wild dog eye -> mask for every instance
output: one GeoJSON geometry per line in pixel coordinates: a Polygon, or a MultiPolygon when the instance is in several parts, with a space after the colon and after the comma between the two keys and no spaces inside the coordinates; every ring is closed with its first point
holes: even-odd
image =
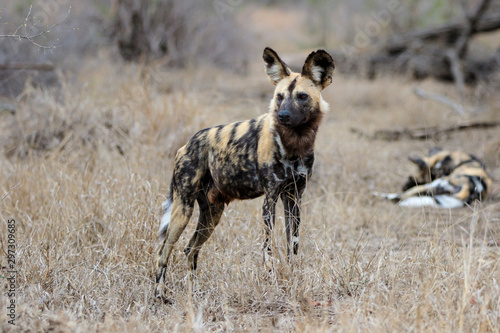
{"type": "Polygon", "coordinates": [[[278,102],[281,102],[282,101],[284,97],[283,94],[279,93],[278,95],[277,93],[277,98],[278,102]]]}
{"type": "Polygon", "coordinates": [[[299,100],[305,101],[309,97],[308,94],[304,93],[299,93],[297,96],[299,100]]]}

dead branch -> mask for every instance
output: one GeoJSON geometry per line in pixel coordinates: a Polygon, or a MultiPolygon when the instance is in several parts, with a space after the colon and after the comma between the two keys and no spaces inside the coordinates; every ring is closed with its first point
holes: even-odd
{"type": "MultiPolygon", "coordinates": [[[[390,38],[384,46],[385,52],[389,54],[397,54],[405,50],[415,41],[420,41],[423,43],[434,42],[442,40],[452,44],[455,43],[460,34],[463,30],[465,26],[465,22],[452,22],[444,25],[408,33],[403,35],[397,35],[390,38]]],[[[494,11],[493,13],[485,14],[477,24],[475,33],[480,33],[494,31],[500,29],[500,14],[494,11]]]]}
{"type": "Polygon", "coordinates": [[[500,69],[498,62],[495,57],[476,59],[467,52],[471,39],[479,33],[500,29],[500,7],[492,5],[493,1],[489,0],[478,0],[471,11],[466,9],[464,3],[463,18],[459,20],[440,26],[424,30],[415,31],[392,37],[377,53],[368,56],[366,61],[367,67],[366,71],[369,78],[374,78],[380,73],[394,73],[410,75],[414,79],[422,79],[428,77],[433,77],[439,80],[455,83],[460,95],[464,96],[466,84],[472,84],[482,80],[486,81],[494,77],[494,73],[500,69]]]}
{"type": "Polygon", "coordinates": [[[491,2],[491,0],[482,0],[472,13],[468,13],[464,1],[463,3],[466,20],[465,25],[453,48],[447,50],[445,56],[445,57],[449,62],[451,72],[458,91],[461,97],[464,95],[465,89],[465,83],[463,71],[463,62],[465,58],[470,40],[473,34],[477,32],[477,26],[479,21],[491,2]]]}
{"type": "Polygon", "coordinates": [[[390,130],[377,130],[371,135],[355,128],[350,128],[351,132],[355,133],[363,137],[373,140],[396,141],[404,139],[413,140],[422,140],[435,139],[445,134],[473,129],[486,129],[500,126],[500,121],[496,121],[492,122],[478,122],[453,126],[445,128],[435,127],[429,127],[412,129],[390,130]]]}
{"type": "MultiPolygon", "coordinates": [[[[464,28],[457,41],[455,46],[458,54],[459,59],[463,59],[466,54],[469,41],[472,35],[478,31],[478,25],[479,21],[487,9],[491,1],[492,0],[482,0],[475,9],[472,13],[468,13],[466,8],[463,9],[465,13],[466,21],[464,28]]],[[[465,6],[464,2],[462,6],[465,6]]]]}
{"type": "Polygon", "coordinates": [[[453,110],[461,115],[466,115],[467,111],[463,105],[447,97],[437,94],[430,93],[423,90],[419,88],[414,88],[414,93],[418,96],[425,99],[430,99],[439,102],[448,106],[452,108],[453,110]]]}

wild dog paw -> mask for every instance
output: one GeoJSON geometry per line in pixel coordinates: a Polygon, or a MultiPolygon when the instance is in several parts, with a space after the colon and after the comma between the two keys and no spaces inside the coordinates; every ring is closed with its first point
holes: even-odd
{"type": "Polygon", "coordinates": [[[186,278],[187,284],[187,288],[189,292],[197,294],[200,290],[198,279],[195,273],[189,272],[186,278]]]}
{"type": "Polygon", "coordinates": [[[278,266],[280,262],[280,260],[274,257],[269,253],[266,251],[264,251],[264,266],[266,270],[270,273],[274,272],[278,266]]]}
{"type": "Polygon", "coordinates": [[[167,289],[165,285],[163,284],[157,284],[155,288],[154,297],[155,302],[157,302],[168,305],[172,305],[173,304],[173,300],[167,297],[167,289]]]}

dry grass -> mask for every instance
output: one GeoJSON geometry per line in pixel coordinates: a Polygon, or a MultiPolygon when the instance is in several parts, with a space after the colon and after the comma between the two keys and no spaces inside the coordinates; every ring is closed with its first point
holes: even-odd
{"type": "MultiPolygon", "coordinates": [[[[456,210],[404,209],[370,196],[371,190],[395,191],[411,170],[405,158],[409,153],[422,154],[435,145],[453,149],[465,149],[485,158],[495,179],[500,179],[500,129],[455,133],[436,142],[400,141],[396,142],[368,141],[349,131],[352,126],[368,132],[382,128],[451,124],[468,121],[431,102],[418,100],[412,93],[413,84],[391,79],[368,82],[338,77],[324,95],[332,107],[321,128],[317,144],[317,166],[304,198],[300,253],[290,265],[284,258],[284,236],[281,209],[277,219],[276,240],[279,260],[272,275],[262,267],[263,224],[260,218],[261,199],[230,204],[220,226],[201,251],[199,269],[200,294],[190,295],[186,290],[186,261],[182,251],[195,223],[190,224],[177,246],[167,275],[173,306],[159,305],[152,300],[159,206],[166,196],[173,164],[172,155],[198,128],[256,116],[266,110],[272,89],[261,69],[252,71],[248,78],[210,69],[170,71],[113,63],[105,52],[96,59],[87,61],[74,77],[61,76],[63,86],[59,91],[27,87],[15,115],[0,114],[3,153],[0,158],[0,196],[13,189],[0,203],[2,249],[6,250],[6,219],[15,218],[17,225],[17,329],[7,324],[5,291],[0,299],[0,331],[112,332],[159,331],[360,331],[499,332],[500,313],[500,222],[499,187],[496,183],[492,199],[482,205],[456,210]]],[[[470,120],[499,119],[498,100],[492,100],[487,111],[469,116],[470,120]]],[[[427,89],[446,93],[452,89],[429,81],[421,84],[427,89]]]]}

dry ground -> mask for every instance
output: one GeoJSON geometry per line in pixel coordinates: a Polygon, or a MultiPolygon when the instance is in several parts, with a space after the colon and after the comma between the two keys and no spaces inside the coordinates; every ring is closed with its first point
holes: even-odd
{"type": "MultiPolygon", "coordinates": [[[[412,170],[406,158],[409,154],[423,154],[434,146],[473,152],[485,160],[494,179],[500,179],[500,129],[462,131],[431,141],[371,141],[350,131],[352,127],[371,133],[376,129],[449,125],[479,120],[500,120],[498,93],[482,101],[486,110],[461,117],[435,102],[419,100],[411,91],[416,84],[389,77],[370,82],[338,76],[323,95],[332,107],[321,126],[317,144],[317,164],[304,198],[300,253],[290,265],[284,258],[284,237],[281,205],[275,235],[280,259],[271,275],[262,266],[263,223],[260,218],[261,199],[230,204],[221,223],[200,254],[199,275],[200,293],[192,295],[186,291],[186,262],[182,250],[195,225],[191,222],[176,248],[167,277],[173,305],[156,304],[152,297],[159,208],[167,193],[175,151],[196,131],[207,126],[254,117],[265,112],[273,89],[259,62],[252,66],[247,77],[208,68],[178,71],[118,63],[105,51],[95,59],[85,61],[81,72],[61,77],[62,88],[50,90],[27,87],[19,102],[17,114],[0,113],[0,199],[0,223],[2,252],[7,250],[7,219],[15,219],[17,247],[16,327],[7,324],[7,284],[0,299],[0,331],[112,332],[159,331],[353,331],[498,332],[500,328],[500,189],[496,181],[492,198],[483,204],[457,210],[405,209],[373,197],[371,191],[397,191],[412,170]]],[[[453,96],[453,88],[428,81],[417,84],[425,89],[453,96]]],[[[7,257],[2,253],[2,274],[6,272],[7,257]]],[[[250,58],[260,59],[259,51],[250,58]]]]}

